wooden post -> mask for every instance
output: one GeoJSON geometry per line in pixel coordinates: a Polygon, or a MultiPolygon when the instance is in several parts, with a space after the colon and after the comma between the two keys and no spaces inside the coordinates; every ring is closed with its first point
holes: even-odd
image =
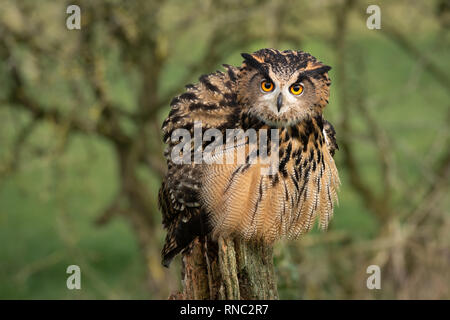
{"type": "Polygon", "coordinates": [[[273,251],[272,247],[259,243],[229,238],[219,238],[217,242],[207,237],[194,241],[192,248],[189,252],[183,255],[182,277],[183,281],[183,292],[171,295],[170,299],[217,299],[222,300],[245,299],[278,299],[278,295],[273,265],[273,251]]]}

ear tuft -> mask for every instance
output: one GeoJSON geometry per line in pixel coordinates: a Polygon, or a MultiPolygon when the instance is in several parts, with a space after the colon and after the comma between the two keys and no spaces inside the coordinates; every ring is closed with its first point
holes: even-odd
{"type": "Polygon", "coordinates": [[[250,54],[246,53],[241,53],[241,56],[246,60],[251,60],[253,58],[250,54]]]}
{"type": "Polygon", "coordinates": [[[250,66],[255,67],[253,68],[260,69],[261,67],[261,62],[256,59],[255,57],[250,54],[246,53],[241,53],[241,56],[245,59],[244,62],[250,66]]]}

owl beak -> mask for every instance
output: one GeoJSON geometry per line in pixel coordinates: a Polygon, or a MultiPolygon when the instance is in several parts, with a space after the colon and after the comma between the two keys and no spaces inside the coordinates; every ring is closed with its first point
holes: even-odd
{"type": "Polygon", "coordinates": [[[279,112],[282,106],[283,100],[282,92],[281,94],[280,92],[277,98],[277,108],[278,112],[279,112]]]}

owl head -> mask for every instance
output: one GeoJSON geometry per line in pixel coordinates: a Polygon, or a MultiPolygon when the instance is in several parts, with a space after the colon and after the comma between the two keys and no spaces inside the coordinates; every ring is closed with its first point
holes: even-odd
{"type": "Polygon", "coordinates": [[[255,116],[260,120],[272,126],[281,127],[292,126],[307,118],[319,115],[328,102],[330,81],[327,72],[332,68],[325,65],[306,52],[287,50],[282,52],[272,49],[263,49],[251,54],[243,53],[241,57],[245,59],[241,68],[237,96],[240,103],[245,107],[245,111],[255,116]]]}

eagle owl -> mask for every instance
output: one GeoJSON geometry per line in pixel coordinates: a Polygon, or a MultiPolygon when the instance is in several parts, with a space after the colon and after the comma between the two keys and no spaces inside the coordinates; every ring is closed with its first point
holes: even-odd
{"type": "MultiPolygon", "coordinates": [[[[282,237],[295,238],[311,229],[317,219],[321,228],[326,228],[332,215],[340,182],[333,158],[337,145],[333,126],[323,118],[322,112],[328,102],[331,81],[328,75],[330,68],[306,52],[287,50],[262,49],[252,54],[242,54],[244,61],[240,67],[224,65],[225,71],[201,76],[197,84],[186,86],[186,92],[172,99],[170,112],[162,127],[168,170],[159,192],[159,203],[167,233],[162,255],[164,265],[168,266],[175,255],[186,249],[196,237],[209,234],[215,238],[219,236],[236,236],[247,240],[264,241],[269,244],[282,237]],[[232,158],[236,160],[235,154],[240,148],[246,156],[245,162],[234,161],[223,163],[188,162],[182,163],[173,160],[174,150],[181,140],[174,139],[173,134],[178,129],[184,129],[193,135],[197,123],[201,123],[201,134],[214,127],[225,136],[228,129],[254,130],[259,132],[263,129],[277,132],[277,150],[268,153],[278,156],[277,169],[270,173],[263,173],[261,162],[250,163],[249,158],[251,141],[246,137],[243,144],[214,155],[232,154],[232,158]]],[[[187,151],[189,160],[194,158],[194,152],[200,148],[189,142],[187,151]]],[[[262,147],[256,144],[256,160],[263,157],[262,147]]],[[[207,138],[201,141],[200,149],[207,147],[207,138]]]]}

